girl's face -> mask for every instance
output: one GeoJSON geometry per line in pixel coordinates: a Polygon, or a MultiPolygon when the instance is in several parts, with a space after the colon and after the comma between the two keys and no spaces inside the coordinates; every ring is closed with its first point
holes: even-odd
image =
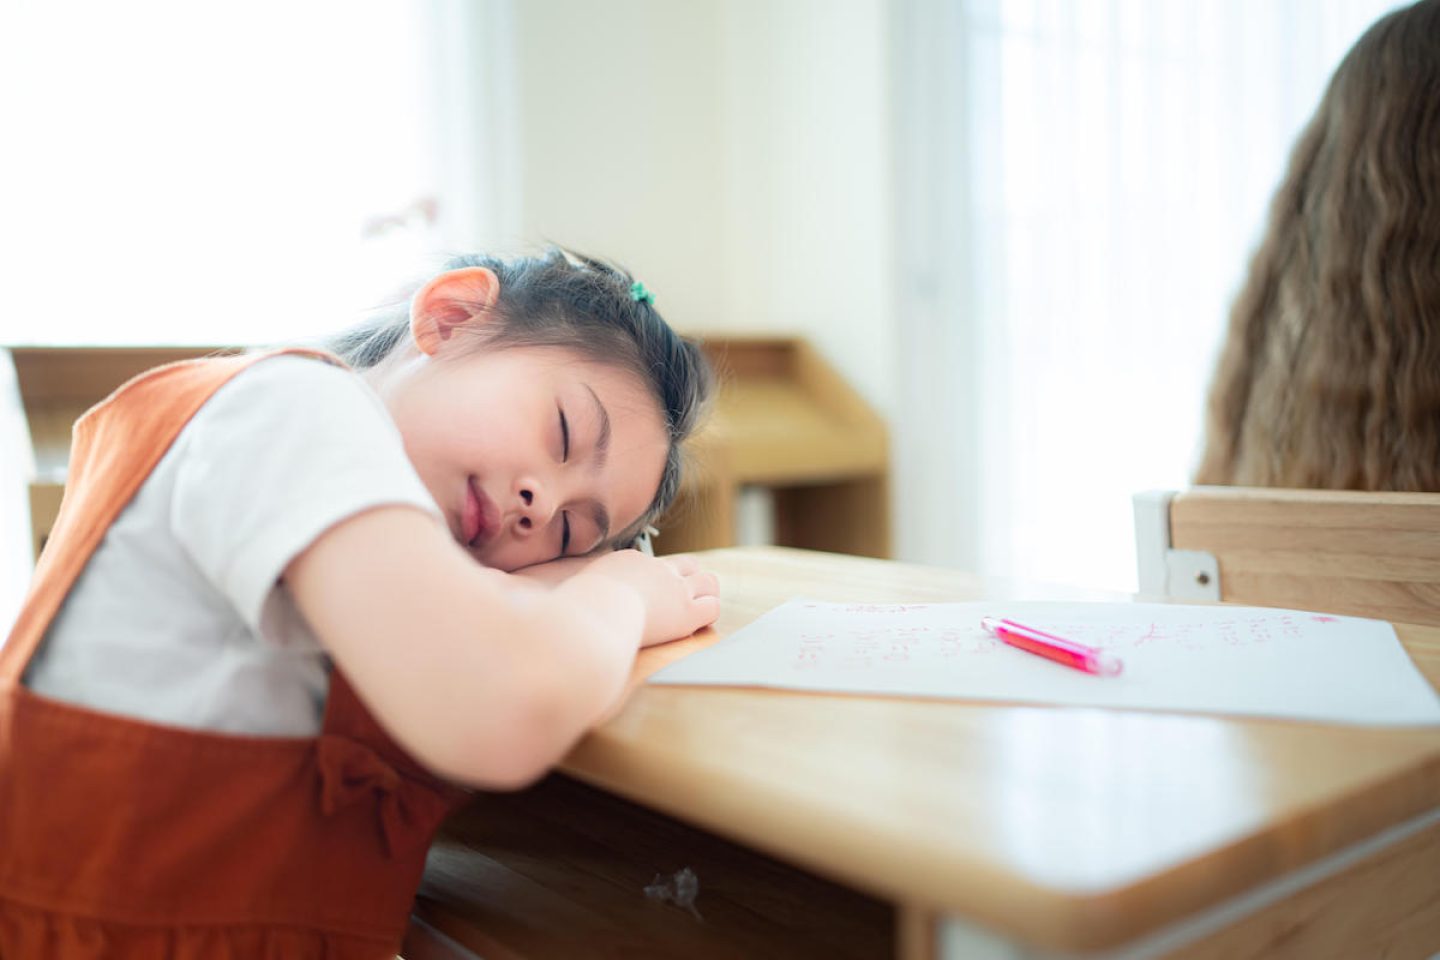
{"type": "Polygon", "coordinates": [[[668,436],[657,403],[632,374],[558,347],[480,348],[459,345],[463,336],[439,342],[436,354],[455,353],[438,363],[436,356],[420,357],[377,385],[401,433],[410,459],[441,510],[455,539],[485,566],[506,570],[592,551],[635,522],[649,506],[657,490],[668,453],[668,436]]]}

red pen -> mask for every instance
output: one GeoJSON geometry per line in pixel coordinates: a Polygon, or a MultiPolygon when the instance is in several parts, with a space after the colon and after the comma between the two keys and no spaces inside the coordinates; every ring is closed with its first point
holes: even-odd
{"type": "Polygon", "coordinates": [[[1087,646],[1005,619],[983,617],[980,622],[981,627],[1004,642],[1029,652],[1095,675],[1114,676],[1122,672],[1123,664],[1119,659],[1098,649],[1087,646]]]}

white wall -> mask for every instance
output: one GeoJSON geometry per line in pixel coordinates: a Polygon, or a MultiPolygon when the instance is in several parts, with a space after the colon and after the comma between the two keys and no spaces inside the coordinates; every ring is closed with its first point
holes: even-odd
{"type": "Polygon", "coordinates": [[[806,334],[886,416],[893,414],[895,318],[893,309],[892,218],[886,4],[883,0],[731,0],[723,3],[725,43],[722,58],[725,193],[723,323],[735,328],[796,329],[806,334]]]}
{"type": "Polygon", "coordinates": [[[516,4],[516,76],[520,239],[525,242],[552,241],[620,261],[655,291],[658,307],[677,324],[694,330],[717,327],[722,312],[717,296],[721,255],[722,132],[720,125],[719,4],[705,0],[681,3],[642,0],[596,3],[585,0],[524,0],[516,4]]]}
{"type": "Polygon", "coordinates": [[[619,259],[644,279],[669,319],[686,331],[798,330],[808,336],[877,407],[887,414],[894,410],[894,337],[885,0],[623,0],[598,4],[584,0],[526,0],[515,5],[520,241],[553,240],[619,259]]]}

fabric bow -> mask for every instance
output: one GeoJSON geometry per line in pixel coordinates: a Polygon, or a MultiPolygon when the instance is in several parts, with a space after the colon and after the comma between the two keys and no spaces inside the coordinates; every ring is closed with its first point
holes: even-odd
{"type": "Polygon", "coordinates": [[[393,859],[425,846],[447,810],[446,801],[419,783],[404,777],[372,748],[358,741],[325,733],[317,739],[317,757],[321,780],[320,806],[323,814],[328,817],[356,803],[373,801],[386,854],[393,859]]]}

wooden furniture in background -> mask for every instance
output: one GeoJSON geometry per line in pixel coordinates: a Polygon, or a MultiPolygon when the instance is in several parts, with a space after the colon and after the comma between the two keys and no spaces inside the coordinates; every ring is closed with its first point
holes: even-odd
{"type": "MultiPolygon", "coordinates": [[[[449,825],[424,889],[419,916],[486,958],[825,956],[840,932],[845,956],[1003,960],[1165,960],[1425,958],[1440,949],[1440,728],[1367,728],[1221,716],[703,687],[643,686],[618,715],[584,738],[561,764],[561,778],[508,798],[483,795],[449,825]],[[687,864],[699,875],[698,920],[678,908],[645,900],[642,886],[687,864]]],[[[720,575],[725,600],[717,631],[642,651],[635,678],[746,624],[793,595],[857,602],[1028,599],[1125,601],[1124,596],[979,578],[942,569],[776,548],[738,548],[702,554],[701,561],[720,575]]],[[[1440,627],[1398,624],[1400,640],[1431,684],[1440,686],[1440,627]]]]}
{"type": "Polygon", "coordinates": [[[713,413],[695,440],[693,477],[657,528],[656,552],[673,553],[730,546],[736,544],[736,507],[743,487],[763,487],[774,499],[774,541],[780,545],[879,557],[890,555],[889,456],[887,431],[881,418],[809,343],[796,337],[758,336],[705,336],[705,349],[720,374],[721,387],[713,413]]]}
{"type": "Polygon", "coordinates": [[[29,487],[33,551],[37,557],[58,513],[63,491],[65,467],[68,462],[72,424],[83,412],[133,376],[149,368],[170,362],[223,352],[207,347],[10,347],[9,351],[15,368],[21,401],[25,412],[37,471],[29,487]]]}
{"type": "Polygon", "coordinates": [[[1321,611],[1440,626],[1440,493],[1404,493],[1199,486],[1178,493],[1154,492],[1135,496],[1137,548],[1141,592],[1321,611]]]}

